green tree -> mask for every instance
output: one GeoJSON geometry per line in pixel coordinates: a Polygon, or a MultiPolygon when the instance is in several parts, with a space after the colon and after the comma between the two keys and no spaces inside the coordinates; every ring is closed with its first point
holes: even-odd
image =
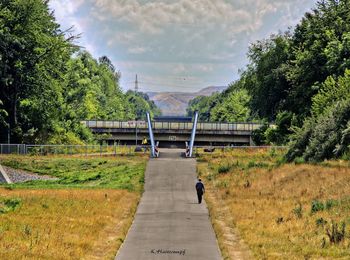
{"type": "Polygon", "coordinates": [[[129,103],[134,115],[133,119],[146,119],[146,113],[149,112],[151,117],[157,116],[161,116],[161,112],[159,108],[155,105],[153,101],[150,100],[147,94],[141,92],[137,92],[130,90],[126,92],[126,98],[129,103]]]}
{"type": "Polygon", "coordinates": [[[350,2],[346,0],[325,0],[317,2],[316,7],[312,12],[306,14],[302,20],[297,26],[294,32],[291,43],[293,52],[289,64],[293,65],[288,67],[287,77],[290,82],[292,87],[288,94],[287,102],[290,107],[290,111],[302,116],[310,115],[310,111],[312,102],[312,97],[317,94],[322,82],[324,82],[328,76],[332,75],[337,76],[343,75],[346,68],[350,66],[349,60],[350,56],[349,41],[350,23],[349,25],[350,13],[350,2]]]}
{"type": "Polygon", "coordinates": [[[223,99],[219,93],[214,93],[214,94],[208,97],[209,96],[199,96],[189,101],[189,102],[188,106],[186,110],[188,116],[193,117],[194,114],[197,110],[199,113],[199,121],[206,122],[210,121],[211,117],[211,113],[212,109],[223,99]]]}
{"type": "Polygon", "coordinates": [[[289,33],[273,36],[269,39],[257,42],[251,45],[248,54],[250,61],[246,71],[242,75],[241,83],[244,88],[247,89],[251,97],[251,107],[254,113],[263,118],[266,118],[270,120],[275,120],[277,113],[286,107],[285,101],[287,96],[290,85],[286,78],[286,72],[288,68],[287,63],[290,58],[290,36],[289,33]]]}
{"type": "Polygon", "coordinates": [[[250,119],[250,109],[248,105],[250,101],[250,97],[247,91],[243,89],[244,90],[238,90],[230,92],[226,97],[224,97],[223,101],[212,109],[210,113],[210,121],[217,122],[244,122],[250,119]]]}
{"type": "MultiPolygon", "coordinates": [[[[5,119],[8,115],[6,111],[7,110],[5,110],[1,108],[0,109],[0,125],[3,127],[7,127],[7,124],[5,119]]],[[[0,106],[4,105],[3,104],[3,103],[0,99],[0,106]]]]}
{"type": "Polygon", "coordinates": [[[335,157],[339,157],[348,152],[350,143],[349,133],[350,111],[350,72],[346,71],[343,76],[335,80],[330,76],[323,85],[322,90],[313,98],[313,114],[310,118],[306,119],[302,127],[294,129],[294,133],[291,137],[292,143],[286,156],[289,161],[293,160],[297,157],[302,157],[308,161],[318,161],[335,157]]]}
{"type": "Polygon", "coordinates": [[[8,122],[11,128],[14,142],[22,142],[25,138],[34,141],[38,138],[44,139],[54,131],[59,119],[60,109],[63,102],[61,80],[65,65],[69,59],[72,52],[72,38],[65,38],[65,32],[61,31],[52,14],[49,10],[47,1],[37,0],[3,0],[0,4],[0,78],[1,84],[0,97],[8,114],[8,122]]]}
{"type": "Polygon", "coordinates": [[[324,113],[327,109],[333,105],[334,101],[339,100],[346,99],[350,98],[350,70],[346,68],[344,75],[336,79],[332,76],[329,76],[324,83],[322,83],[319,91],[312,99],[312,114],[316,117],[324,113]]]}

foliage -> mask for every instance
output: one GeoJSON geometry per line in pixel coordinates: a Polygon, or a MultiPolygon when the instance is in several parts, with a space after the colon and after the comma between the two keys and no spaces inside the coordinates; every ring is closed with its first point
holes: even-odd
{"type": "Polygon", "coordinates": [[[63,101],[61,82],[66,63],[73,51],[72,41],[75,37],[65,37],[65,32],[61,31],[52,14],[49,10],[47,1],[33,0],[20,0],[12,1],[4,0],[0,5],[0,74],[1,84],[0,97],[8,114],[8,121],[14,141],[21,141],[22,137],[31,135],[44,136],[54,131],[55,125],[59,123],[60,111],[63,101]]]}
{"type": "Polygon", "coordinates": [[[268,123],[264,123],[263,126],[258,129],[254,130],[252,133],[252,139],[255,145],[259,146],[262,145],[267,144],[266,136],[265,134],[268,129],[269,129],[269,125],[268,123]]]}
{"type": "Polygon", "coordinates": [[[250,46],[248,56],[251,62],[242,76],[244,79],[243,87],[247,89],[252,98],[251,103],[252,110],[260,116],[269,120],[274,120],[278,111],[285,108],[287,104],[285,103],[290,85],[286,78],[286,72],[288,68],[287,62],[290,58],[290,37],[289,32],[285,34],[277,35],[272,35],[269,39],[258,41],[250,46]]]}
{"type": "Polygon", "coordinates": [[[349,134],[350,108],[350,99],[339,101],[329,108],[327,112],[315,119],[311,119],[307,120],[302,128],[296,129],[296,133],[292,138],[293,142],[286,157],[289,161],[293,160],[297,157],[302,157],[307,161],[319,161],[335,157],[339,157],[349,151],[349,134]]]}
{"type": "Polygon", "coordinates": [[[138,119],[138,120],[142,119],[145,120],[146,118],[146,112],[149,112],[151,117],[156,116],[160,116],[161,112],[159,108],[157,107],[153,101],[151,101],[146,93],[131,91],[133,90],[130,90],[126,92],[126,96],[131,112],[134,116],[133,120],[134,119],[138,119]]]}
{"type": "Polygon", "coordinates": [[[227,164],[223,164],[219,165],[218,169],[218,173],[221,174],[223,174],[228,173],[231,169],[231,165],[230,165],[226,163],[227,164]]]}
{"type": "MultiPolygon", "coordinates": [[[[0,108],[0,125],[3,126],[7,127],[8,126],[5,119],[8,115],[6,111],[6,110],[0,108]]],[[[0,107],[1,105],[2,107],[3,103],[0,99],[0,107]]]]}
{"type": "Polygon", "coordinates": [[[0,200],[0,214],[4,214],[9,212],[14,211],[18,208],[19,208],[22,202],[21,199],[17,198],[14,198],[10,199],[4,199],[0,200]]]}
{"type": "Polygon", "coordinates": [[[221,102],[222,97],[219,93],[215,93],[209,97],[205,96],[199,96],[189,101],[188,108],[186,109],[187,113],[187,115],[192,117],[196,111],[200,112],[199,113],[199,121],[205,122],[209,122],[211,119],[211,112],[214,107],[221,102]]]}
{"type": "Polygon", "coordinates": [[[249,63],[242,71],[239,79],[220,95],[198,99],[203,102],[192,102],[203,104],[200,108],[207,113],[206,120],[214,119],[218,121],[231,120],[238,120],[234,116],[239,111],[249,111],[250,119],[257,118],[268,121],[276,121],[277,128],[273,129],[264,128],[254,133],[254,138],[257,144],[273,143],[285,145],[292,139],[291,148],[286,158],[290,160],[303,156],[309,160],[319,160],[344,155],[348,150],[350,131],[344,127],[347,118],[345,114],[340,115],[334,106],[337,101],[350,100],[350,11],[350,2],[346,0],[320,0],[310,12],[306,13],[296,27],[287,31],[256,42],[250,45],[248,53],[249,63]],[[232,96],[237,90],[246,91],[250,102],[243,102],[240,107],[232,96]],[[335,127],[331,127],[331,116],[338,114],[342,119],[335,127]],[[326,140],[327,130],[331,134],[330,139],[326,140]],[[214,106],[206,105],[208,99],[214,106]],[[312,137],[313,141],[309,142],[308,137],[312,137]],[[319,124],[327,124],[328,128],[319,124]]]}
{"type": "Polygon", "coordinates": [[[250,100],[250,96],[246,90],[236,90],[231,92],[226,95],[222,101],[221,105],[216,106],[211,110],[210,115],[210,121],[217,122],[243,122],[247,121],[250,117],[250,110],[248,104],[250,100]]]}
{"type": "Polygon", "coordinates": [[[293,124],[295,118],[293,113],[285,111],[284,111],[277,113],[276,122],[276,127],[267,129],[265,133],[266,138],[266,142],[267,144],[274,143],[272,144],[282,145],[288,142],[288,137],[291,133],[291,128],[293,124]]]}
{"type": "Polygon", "coordinates": [[[300,219],[300,217],[301,219],[303,215],[303,211],[301,203],[299,203],[298,206],[293,209],[293,212],[296,217],[300,219]]]}
{"type": "Polygon", "coordinates": [[[324,83],[323,82],[319,91],[312,99],[312,114],[316,117],[322,115],[327,109],[333,105],[335,100],[341,100],[350,98],[350,69],[346,69],[345,73],[337,79],[332,76],[329,76],[324,83]]]}
{"type": "Polygon", "coordinates": [[[0,142],[4,141],[7,134],[6,128],[10,126],[11,139],[12,143],[40,143],[44,142],[57,144],[62,143],[80,144],[84,141],[92,142],[94,138],[89,130],[80,123],[81,120],[91,119],[112,120],[123,120],[134,119],[148,109],[154,114],[160,113],[152,102],[145,95],[138,95],[135,103],[129,95],[125,95],[119,87],[119,81],[120,75],[108,57],[104,56],[96,60],[87,52],[74,45],[74,41],[78,38],[70,29],[66,31],[61,30],[48,6],[48,1],[36,0],[19,0],[13,1],[5,0],[0,3],[0,105],[4,105],[0,110],[0,126],[0,142]],[[130,103],[124,101],[129,99],[130,103]],[[133,108],[134,104],[138,108],[133,108]]]}
{"type": "Polygon", "coordinates": [[[314,200],[313,199],[311,206],[311,213],[315,213],[319,211],[323,211],[325,208],[325,206],[323,202],[322,201],[314,200]]]}
{"type": "Polygon", "coordinates": [[[345,228],[346,226],[345,222],[342,222],[339,227],[337,222],[336,224],[333,220],[330,226],[326,228],[326,233],[329,239],[331,244],[337,244],[344,240],[346,236],[345,228]]]}

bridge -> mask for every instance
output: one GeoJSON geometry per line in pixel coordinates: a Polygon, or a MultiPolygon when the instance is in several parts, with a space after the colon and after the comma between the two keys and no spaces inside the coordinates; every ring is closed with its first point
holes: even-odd
{"type": "MultiPolygon", "coordinates": [[[[198,122],[196,130],[195,145],[199,146],[214,145],[253,145],[251,136],[253,130],[259,129],[263,124],[249,122],[243,123],[216,123],[198,122]]],[[[147,121],[110,121],[88,120],[81,122],[85,125],[95,134],[102,135],[102,139],[111,142],[119,142],[123,144],[141,144],[142,140],[145,136],[148,140],[149,133],[147,121]]],[[[186,143],[190,140],[192,128],[194,123],[184,120],[184,122],[169,119],[166,121],[157,121],[153,120],[151,123],[155,140],[160,142],[160,147],[175,147],[184,148],[186,143]]]]}

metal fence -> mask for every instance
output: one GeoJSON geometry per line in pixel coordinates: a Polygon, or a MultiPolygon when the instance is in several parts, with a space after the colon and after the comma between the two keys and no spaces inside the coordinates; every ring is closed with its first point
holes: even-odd
{"type": "Polygon", "coordinates": [[[135,146],[107,145],[42,145],[20,144],[0,144],[0,154],[6,154],[29,155],[109,155],[116,155],[133,154],[135,150],[135,146]]]}

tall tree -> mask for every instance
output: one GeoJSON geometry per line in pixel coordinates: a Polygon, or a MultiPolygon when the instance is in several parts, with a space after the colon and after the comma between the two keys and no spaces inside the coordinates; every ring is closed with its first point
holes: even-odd
{"type": "Polygon", "coordinates": [[[65,33],[61,31],[48,7],[48,1],[36,0],[3,0],[0,4],[0,78],[1,84],[0,97],[9,115],[8,122],[12,130],[14,142],[22,142],[25,135],[45,136],[54,131],[55,123],[58,119],[63,99],[61,94],[62,90],[60,82],[62,78],[62,72],[72,52],[71,38],[65,38],[65,33]]]}

